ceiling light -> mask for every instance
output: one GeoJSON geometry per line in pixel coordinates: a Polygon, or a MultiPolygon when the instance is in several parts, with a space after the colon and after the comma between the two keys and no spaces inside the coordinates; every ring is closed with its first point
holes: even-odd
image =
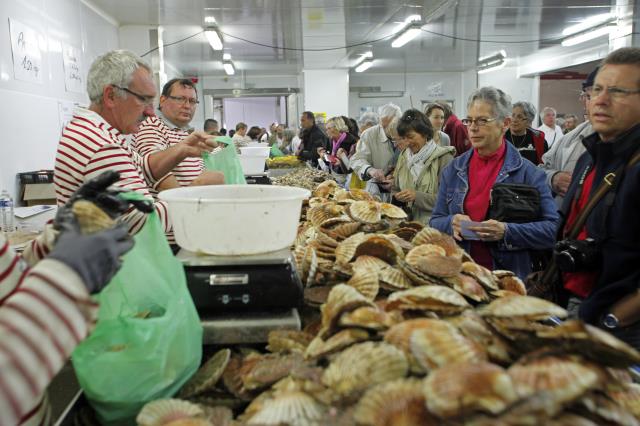
{"type": "Polygon", "coordinates": [[[207,39],[213,50],[219,51],[223,49],[223,43],[222,38],[217,28],[218,27],[207,27],[205,30],[205,35],[207,39]]]}
{"type": "Polygon", "coordinates": [[[422,20],[420,15],[415,14],[409,16],[400,24],[394,28],[393,33],[397,33],[401,31],[412,23],[415,22],[422,20]]]}
{"type": "Polygon", "coordinates": [[[372,60],[366,59],[355,68],[355,72],[359,72],[357,73],[363,72],[370,68],[372,66],[373,62],[372,60]]]}
{"type": "Polygon", "coordinates": [[[584,32],[564,39],[560,44],[565,47],[572,46],[609,34],[614,28],[614,26],[605,25],[607,26],[602,26],[591,31],[584,32]]]}
{"type": "Polygon", "coordinates": [[[596,26],[613,21],[616,16],[610,13],[604,13],[606,14],[601,14],[590,17],[575,25],[566,28],[562,31],[562,35],[567,36],[575,34],[591,29],[596,26]]]}
{"type": "Polygon", "coordinates": [[[506,65],[506,61],[507,55],[505,50],[501,50],[485,57],[478,58],[477,68],[479,75],[487,72],[496,70],[502,68],[506,65]]]}
{"type": "Polygon", "coordinates": [[[205,16],[204,21],[205,23],[210,24],[215,24],[216,22],[215,18],[212,16],[205,16]]]}
{"type": "Polygon", "coordinates": [[[397,36],[393,40],[391,44],[392,48],[398,48],[403,46],[410,41],[416,37],[421,31],[421,24],[417,23],[413,23],[407,27],[397,36]]]}
{"type": "Polygon", "coordinates": [[[223,66],[224,70],[227,75],[234,75],[235,73],[235,68],[232,62],[230,61],[225,61],[224,63],[223,61],[223,66]]]}
{"type": "Polygon", "coordinates": [[[231,54],[229,53],[224,53],[223,56],[223,61],[230,61],[231,59],[231,54]]]}

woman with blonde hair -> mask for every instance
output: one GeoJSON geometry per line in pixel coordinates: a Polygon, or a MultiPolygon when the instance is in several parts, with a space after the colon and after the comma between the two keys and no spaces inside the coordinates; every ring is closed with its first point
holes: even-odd
{"type": "Polygon", "coordinates": [[[330,139],[330,143],[331,151],[329,152],[323,147],[318,148],[319,162],[320,168],[331,172],[340,184],[346,184],[347,176],[351,171],[350,164],[350,158],[355,152],[357,140],[349,132],[349,128],[342,117],[331,117],[325,124],[326,132],[330,139]]]}

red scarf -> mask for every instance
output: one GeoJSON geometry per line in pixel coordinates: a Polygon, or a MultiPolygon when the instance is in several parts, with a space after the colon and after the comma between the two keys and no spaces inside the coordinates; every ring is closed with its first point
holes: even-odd
{"type": "MultiPolygon", "coordinates": [[[[484,221],[488,211],[490,199],[490,191],[504,162],[506,151],[506,144],[504,140],[497,151],[487,156],[481,156],[475,148],[473,152],[469,164],[469,189],[464,202],[464,212],[474,221],[484,221]]],[[[490,269],[493,269],[493,260],[489,248],[486,243],[473,241],[471,243],[471,256],[478,263],[490,269]]]]}

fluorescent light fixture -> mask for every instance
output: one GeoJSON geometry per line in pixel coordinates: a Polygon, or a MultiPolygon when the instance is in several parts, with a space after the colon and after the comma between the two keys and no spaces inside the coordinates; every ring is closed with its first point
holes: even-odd
{"type": "Polygon", "coordinates": [[[223,61],[230,61],[231,59],[231,54],[229,53],[224,53],[223,56],[223,61]]]}
{"type": "Polygon", "coordinates": [[[577,24],[566,28],[562,31],[562,35],[567,36],[575,34],[591,29],[596,26],[612,21],[616,18],[614,14],[606,13],[592,16],[577,24]]]}
{"type": "Polygon", "coordinates": [[[608,34],[616,27],[607,25],[595,29],[591,31],[581,33],[564,39],[561,43],[563,47],[573,46],[608,34]]]}
{"type": "Polygon", "coordinates": [[[372,51],[368,51],[366,52],[365,52],[360,56],[364,59],[373,58],[373,53],[372,51]]]}
{"type": "Polygon", "coordinates": [[[235,73],[235,68],[232,62],[230,61],[225,61],[224,63],[223,61],[223,66],[224,70],[227,75],[234,75],[235,73]]]}
{"type": "Polygon", "coordinates": [[[214,24],[216,23],[216,19],[212,16],[205,16],[204,21],[207,24],[214,24]]]}
{"type": "Polygon", "coordinates": [[[403,46],[416,37],[421,31],[421,24],[417,23],[414,23],[410,25],[395,38],[393,40],[391,44],[392,48],[398,48],[403,46]]]}
{"type": "Polygon", "coordinates": [[[372,66],[373,62],[372,60],[366,59],[355,68],[355,72],[359,72],[357,73],[363,72],[370,68],[372,66]]]}
{"type": "Polygon", "coordinates": [[[492,71],[502,68],[506,65],[506,61],[507,55],[505,50],[500,50],[500,51],[484,57],[479,58],[477,65],[478,74],[481,74],[492,71]]]}
{"type": "Polygon", "coordinates": [[[223,43],[221,35],[216,27],[207,27],[205,30],[205,35],[207,39],[213,50],[219,51],[223,49],[223,43]]]}
{"type": "Polygon", "coordinates": [[[397,33],[401,31],[412,23],[415,22],[422,20],[420,15],[415,14],[409,16],[400,24],[394,28],[393,33],[397,33]]]}

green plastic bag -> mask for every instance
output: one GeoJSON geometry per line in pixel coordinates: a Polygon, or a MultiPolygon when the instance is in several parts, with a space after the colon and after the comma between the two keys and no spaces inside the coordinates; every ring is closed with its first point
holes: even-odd
{"type": "Polygon", "coordinates": [[[212,155],[207,152],[203,152],[202,156],[204,163],[205,169],[215,171],[219,171],[224,173],[225,180],[225,184],[246,184],[244,173],[233,142],[231,138],[225,136],[221,136],[214,139],[218,142],[225,143],[227,146],[220,151],[212,155]]]}
{"type": "Polygon", "coordinates": [[[285,155],[277,146],[275,143],[271,146],[270,155],[270,157],[281,157],[285,155]]]}
{"type": "Polygon", "coordinates": [[[86,396],[103,424],[135,424],[135,417],[145,403],[155,399],[172,397],[198,368],[202,357],[202,329],[198,315],[187,287],[183,266],[172,254],[157,216],[155,212],[150,214],[144,227],[135,237],[135,247],[125,255],[122,267],[112,280],[97,297],[100,304],[98,320],[95,330],[73,351],[72,360],[80,384],[86,396]]]}

